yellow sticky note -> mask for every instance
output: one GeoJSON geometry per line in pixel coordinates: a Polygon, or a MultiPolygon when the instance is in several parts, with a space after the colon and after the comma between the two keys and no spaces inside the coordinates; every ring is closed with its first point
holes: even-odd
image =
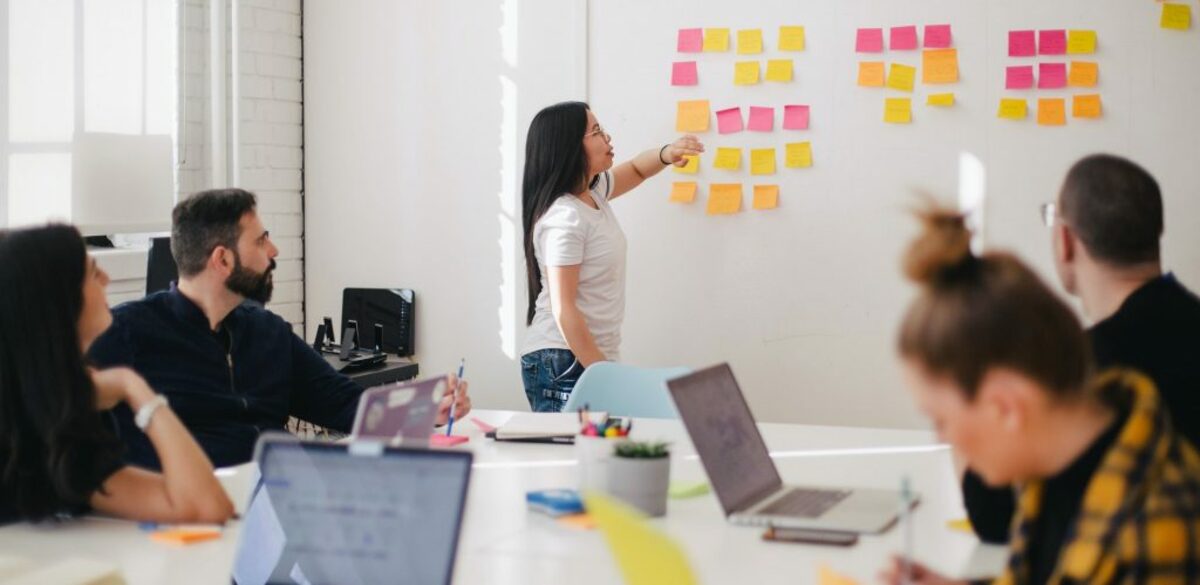
{"type": "Polygon", "coordinates": [[[758,54],[763,52],[763,37],[761,29],[746,29],[737,31],[737,54],[758,54]]]}
{"type": "Polygon", "coordinates": [[[1077,95],[1073,97],[1072,110],[1072,116],[1078,118],[1100,118],[1102,115],[1102,109],[1101,96],[1098,94],[1088,94],[1086,95],[1077,95]]]}
{"type": "Polygon", "coordinates": [[[916,68],[898,63],[892,63],[889,70],[887,78],[886,86],[894,89],[911,92],[913,90],[916,73],[916,68]]]}
{"type": "Polygon", "coordinates": [[[885,102],[884,123],[905,124],[911,123],[911,99],[907,98],[886,98],[885,102]]]}
{"type": "Polygon", "coordinates": [[[709,198],[706,211],[708,215],[734,214],[740,212],[743,194],[740,182],[733,184],[711,184],[709,188],[709,198]]]}
{"type": "Polygon", "coordinates": [[[631,585],[656,585],[667,583],[682,585],[696,585],[698,582],[682,549],[674,541],[651,526],[641,514],[624,504],[599,494],[589,492],[584,495],[586,509],[602,533],[620,569],[624,583],[631,585]]]}
{"type": "Polygon", "coordinates": [[[971,534],[975,533],[974,532],[972,525],[969,519],[965,518],[958,519],[947,521],[947,527],[953,530],[971,534]]]}
{"type": "Polygon", "coordinates": [[[1068,85],[1075,87],[1093,87],[1097,84],[1098,78],[1098,64],[1094,62],[1072,61],[1070,65],[1068,79],[1068,85]]]}
{"type": "Polygon", "coordinates": [[[927,105],[944,107],[949,106],[953,106],[955,102],[955,95],[952,93],[944,93],[940,94],[931,94],[927,96],[927,105]]]}
{"type": "Polygon", "coordinates": [[[1070,30],[1068,34],[1067,54],[1089,54],[1095,52],[1097,41],[1097,36],[1095,30],[1070,30]]]}
{"type": "Polygon", "coordinates": [[[935,84],[954,83],[958,81],[958,70],[957,49],[935,49],[923,51],[922,74],[922,84],[935,84]]]}
{"type": "Polygon", "coordinates": [[[713,164],[714,168],[732,170],[736,170],[740,169],[741,153],[741,148],[722,147],[718,147],[716,155],[713,164]]]}
{"type": "Polygon", "coordinates": [[[1162,28],[1177,30],[1186,30],[1190,28],[1191,12],[1191,8],[1188,4],[1168,3],[1164,3],[1163,6],[1160,24],[1162,28]]]}
{"type": "Polygon", "coordinates": [[[730,32],[728,28],[712,28],[704,30],[703,44],[702,47],[704,52],[721,52],[728,51],[729,47],[729,40],[730,32]]]}
{"type": "Polygon", "coordinates": [[[700,166],[699,155],[684,155],[684,159],[687,163],[683,166],[673,166],[675,172],[687,174],[697,174],[700,166]]]}
{"type": "Polygon", "coordinates": [[[785,82],[792,81],[793,77],[793,61],[790,59],[778,59],[774,60],[768,60],[765,78],[768,81],[780,81],[785,82]]]}
{"type": "Polygon", "coordinates": [[[840,574],[831,569],[828,565],[823,565],[819,568],[818,577],[818,585],[860,585],[855,579],[840,574]]]}
{"type": "Polygon", "coordinates": [[[734,85],[750,85],[759,83],[760,75],[760,66],[758,61],[745,61],[735,63],[735,70],[734,85]]]}
{"type": "Polygon", "coordinates": [[[781,51],[803,51],[805,48],[805,30],[803,26],[779,26],[779,36],[778,49],[781,51]]]}
{"type": "Polygon", "coordinates": [[[690,203],[694,202],[697,192],[698,186],[696,182],[674,182],[672,185],[672,190],[668,201],[682,203],[690,203]]]}
{"type": "Polygon", "coordinates": [[[1025,99],[1003,98],[1000,102],[997,117],[1005,119],[1020,120],[1026,118],[1027,114],[1027,104],[1025,99]]]}
{"type": "Polygon", "coordinates": [[[811,167],[813,163],[812,151],[810,142],[802,142],[798,143],[788,143],[785,147],[785,165],[789,168],[804,168],[811,167]]]}
{"type": "Polygon", "coordinates": [[[885,64],[882,62],[859,62],[858,85],[866,87],[883,87],[885,84],[885,64]]]}
{"type": "Polygon", "coordinates": [[[680,132],[706,132],[709,127],[710,109],[708,100],[684,100],[677,103],[677,115],[676,130],[680,132]]]}
{"type": "Polygon", "coordinates": [[[765,148],[761,149],[751,149],[751,175],[770,175],[775,173],[776,167],[776,150],[773,148],[765,148]]]}
{"type": "Polygon", "coordinates": [[[1042,98],[1038,100],[1037,123],[1040,125],[1049,125],[1053,126],[1064,125],[1066,121],[1065,99],[1061,98],[1042,98]]]}
{"type": "Polygon", "coordinates": [[[778,207],[779,185],[754,185],[752,208],[756,210],[765,210],[774,209],[778,207]]]}

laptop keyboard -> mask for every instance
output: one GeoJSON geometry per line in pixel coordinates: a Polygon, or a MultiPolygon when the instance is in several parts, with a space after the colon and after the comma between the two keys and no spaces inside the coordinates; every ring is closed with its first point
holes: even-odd
{"type": "Polygon", "coordinates": [[[811,518],[817,518],[850,495],[853,491],[847,490],[822,490],[794,488],[768,506],[760,510],[755,514],[811,518]]]}

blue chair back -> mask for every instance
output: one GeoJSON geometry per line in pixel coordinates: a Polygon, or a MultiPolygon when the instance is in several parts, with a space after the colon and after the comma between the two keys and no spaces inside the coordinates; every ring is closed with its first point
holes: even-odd
{"type": "Polygon", "coordinates": [[[610,415],[647,418],[678,418],[678,413],[666,385],[667,380],[691,373],[691,369],[686,367],[650,368],[637,367],[613,362],[598,362],[587,368],[578,380],[564,408],[563,412],[573,412],[587,403],[591,411],[606,412],[610,415]]]}

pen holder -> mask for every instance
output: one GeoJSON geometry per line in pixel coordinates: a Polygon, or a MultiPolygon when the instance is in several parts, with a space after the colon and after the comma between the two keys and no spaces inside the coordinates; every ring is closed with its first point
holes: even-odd
{"type": "Polygon", "coordinates": [[[582,435],[577,435],[575,439],[575,453],[578,461],[579,483],[578,487],[581,492],[590,490],[604,492],[608,490],[608,468],[617,444],[626,440],[582,435]]]}
{"type": "Polygon", "coordinates": [[[649,456],[641,455],[632,457],[622,456],[619,450],[608,462],[607,477],[608,484],[606,491],[612,496],[622,500],[652,517],[664,516],[666,512],[670,472],[670,455],[664,451],[659,456],[649,456]]]}

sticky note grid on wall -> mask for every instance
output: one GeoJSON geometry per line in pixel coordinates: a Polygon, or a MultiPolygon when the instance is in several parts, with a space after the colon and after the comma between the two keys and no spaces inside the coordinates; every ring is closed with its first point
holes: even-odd
{"type": "Polygon", "coordinates": [[[923,26],[923,34],[919,34],[917,24],[890,26],[885,45],[883,28],[858,28],[855,37],[855,51],[865,57],[857,63],[857,85],[866,88],[879,88],[884,92],[882,123],[904,125],[913,123],[912,94],[918,93],[917,81],[919,77],[922,90],[927,90],[925,105],[944,109],[952,107],[956,104],[954,92],[948,92],[946,85],[959,83],[958,51],[953,46],[953,35],[951,24],[928,24],[923,26]],[[891,61],[877,60],[886,57],[891,61]]]}
{"type": "Polygon", "coordinates": [[[1005,92],[999,99],[996,118],[1016,122],[1028,120],[1029,101],[1034,100],[1036,107],[1034,118],[1038,126],[1059,127],[1067,125],[1069,101],[1071,118],[1094,120],[1102,117],[1101,95],[1094,90],[1099,84],[1099,65],[1092,57],[1099,49],[1099,36],[1093,29],[1034,29],[1009,30],[1007,37],[1007,55],[1010,61],[1005,66],[1003,79],[1005,92]],[[1069,94],[1075,88],[1089,88],[1086,93],[1069,94]]]}

